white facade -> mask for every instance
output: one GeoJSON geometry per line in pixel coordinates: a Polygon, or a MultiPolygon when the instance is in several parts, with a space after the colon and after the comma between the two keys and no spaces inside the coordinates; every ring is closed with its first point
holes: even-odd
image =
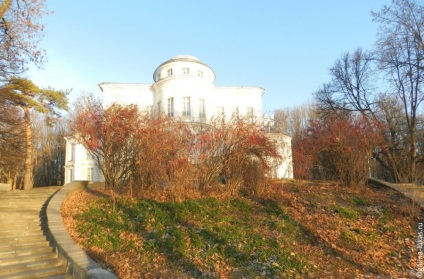
{"type": "Polygon", "coordinates": [[[91,154],[85,149],[83,145],[78,143],[77,138],[73,136],[65,137],[66,141],[65,172],[65,184],[71,182],[75,180],[85,180],[94,182],[98,182],[103,180],[101,172],[91,154]]]}
{"type": "MultiPolygon", "coordinates": [[[[125,104],[136,104],[141,110],[151,112],[153,116],[163,113],[169,116],[175,117],[188,122],[207,122],[213,119],[224,119],[228,121],[233,117],[242,117],[260,123],[262,119],[262,97],[264,93],[264,89],[260,87],[220,87],[215,85],[215,74],[211,68],[193,56],[179,55],[159,65],[153,74],[154,84],[118,83],[102,82],[99,86],[103,93],[103,106],[107,107],[114,103],[125,104]]],[[[75,137],[68,137],[67,142],[67,162],[65,168],[65,184],[75,180],[86,180],[89,176],[93,182],[101,178],[98,171],[91,175],[89,171],[95,162],[87,156],[84,148],[76,142],[75,137]],[[69,152],[75,152],[75,156],[68,159],[69,152]]],[[[281,135],[282,142],[286,142],[282,147],[282,152],[288,155],[286,160],[278,169],[277,178],[293,178],[291,154],[291,138],[281,135]]]]}

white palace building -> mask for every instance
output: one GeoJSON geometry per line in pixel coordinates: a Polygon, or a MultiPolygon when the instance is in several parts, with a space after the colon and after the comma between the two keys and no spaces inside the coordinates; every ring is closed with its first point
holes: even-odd
{"type": "MultiPolygon", "coordinates": [[[[104,82],[98,85],[103,93],[103,106],[107,107],[114,103],[127,104],[136,104],[142,110],[151,111],[153,116],[164,112],[169,116],[178,118],[188,122],[201,122],[206,123],[211,119],[222,117],[229,121],[233,117],[241,117],[263,122],[262,113],[262,97],[265,89],[259,87],[229,86],[215,86],[215,74],[210,67],[195,57],[187,55],[178,55],[159,65],[153,74],[154,84],[130,83],[120,83],[104,82]]],[[[68,136],[66,142],[65,184],[77,180],[86,180],[96,182],[102,181],[102,176],[89,152],[80,144],[74,136],[68,136]]],[[[281,165],[274,167],[273,176],[277,178],[293,178],[291,138],[278,132],[268,134],[277,142],[284,160],[281,165]]]]}

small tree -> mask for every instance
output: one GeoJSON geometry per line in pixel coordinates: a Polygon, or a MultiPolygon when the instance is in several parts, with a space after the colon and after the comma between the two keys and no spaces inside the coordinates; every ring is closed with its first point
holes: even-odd
{"type": "Polygon", "coordinates": [[[105,110],[99,101],[92,98],[88,98],[84,100],[85,104],[77,108],[76,114],[71,125],[73,132],[77,135],[78,139],[84,146],[94,157],[105,179],[106,188],[110,190],[114,202],[115,200],[115,192],[119,186],[127,185],[131,177],[131,169],[136,156],[136,136],[139,128],[142,124],[139,111],[136,105],[122,106],[118,104],[113,104],[105,110]]]}
{"type": "Polygon", "coordinates": [[[207,129],[198,134],[194,148],[197,159],[198,176],[201,189],[210,186],[216,185],[219,177],[225,183],[228,190],[233,194],[244,188],[248,191],[256,192],[258,184],[269,172],[271,168],[271,158],[278,160],[281,159],[275,143],[270,140],[265,134],[260,126],[238,119],[228,123],[216,123],[207,129]],[[248,176],[252,178],[249,182],[244,179],[248,176]],[[257,180],[258,183],[249,183],[257,180]]]}
{"type": "Polygon", "coordinates": [[[188,168],[189,160],[188,150],[192,137],[189,126],[177,120],[162,115],[151,119],[148,115],[144,115],[143,120],[143,125],[140,126],[135,136],[136,140],[136,145],[134,151],[136,155],[132,171],[133,177],[133,185],[138,186],[138,190],[155,190],[161,188],[169,188],[174,190],[187,186],[187,181],[190,180],[190,173],[188,168]]]}

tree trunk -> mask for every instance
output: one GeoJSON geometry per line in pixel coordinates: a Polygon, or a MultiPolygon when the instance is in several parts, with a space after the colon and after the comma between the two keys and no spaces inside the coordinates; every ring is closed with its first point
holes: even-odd
{"type": "Polygon", "coordinates": [[[416,182],[417,178],[416,171],[417,149],[416,144],[416,136],[415,131],[416,130],[412,129],[411,133],[411,142],[410,147],[411,145],[410,156],[410,161],[411,159],[410,166],[410,177],[408,182],[411,183],[412,183],[416,182]]]}
{"type": "Polygon", "coordinates": [[[26,149],[26,153],[24,167],[24,190],[28,190],[33,188],[33,166],[32,157],[33,149],[32,136],[31,125],[30,108],[28,107],[24,107],[24,119],[25,129],[26,149]]]}
{"type": "Polygon", "coordinates": [[[3,18],[4,14],[6,13],[10,6],[11,2],[11,0],[5,0],[0,6],[0,18],[3,18]]]}

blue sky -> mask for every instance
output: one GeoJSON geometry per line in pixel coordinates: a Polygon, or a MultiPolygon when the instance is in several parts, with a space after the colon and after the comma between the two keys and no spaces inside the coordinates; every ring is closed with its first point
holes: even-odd
{"type": "Polygon", "coordinates": [[[101,96],[97,83],[106,82],[153,83],[152,74],[159,64],[177,55],[184,54],[193,55],[210,66],[217,76],[216,86],[260,86],[266,89],[263,99],[263,112],[297,106],[312,100],[312,95],[322,83],[329,80],[328,70],[342,53],[354,51],[358,46],[368,50],[373,47],[378,27],[370,15],[371,10],[378,11],[386,4],[390,4],[390,0],[299,0],[295,1],[277,0],[166,0],[159,1],[135,0],[112,1],[108,0],[87,0],[59,1],[47,0],[48,7],[55,12],[45,18],[46,32],[40,46],[47,51],[48,62],[43,69],[31,68],[27,76],[41,86],[51,86],[57,89],[72,89],[71,101],[84,92],[91,92],[101,96]]]}

